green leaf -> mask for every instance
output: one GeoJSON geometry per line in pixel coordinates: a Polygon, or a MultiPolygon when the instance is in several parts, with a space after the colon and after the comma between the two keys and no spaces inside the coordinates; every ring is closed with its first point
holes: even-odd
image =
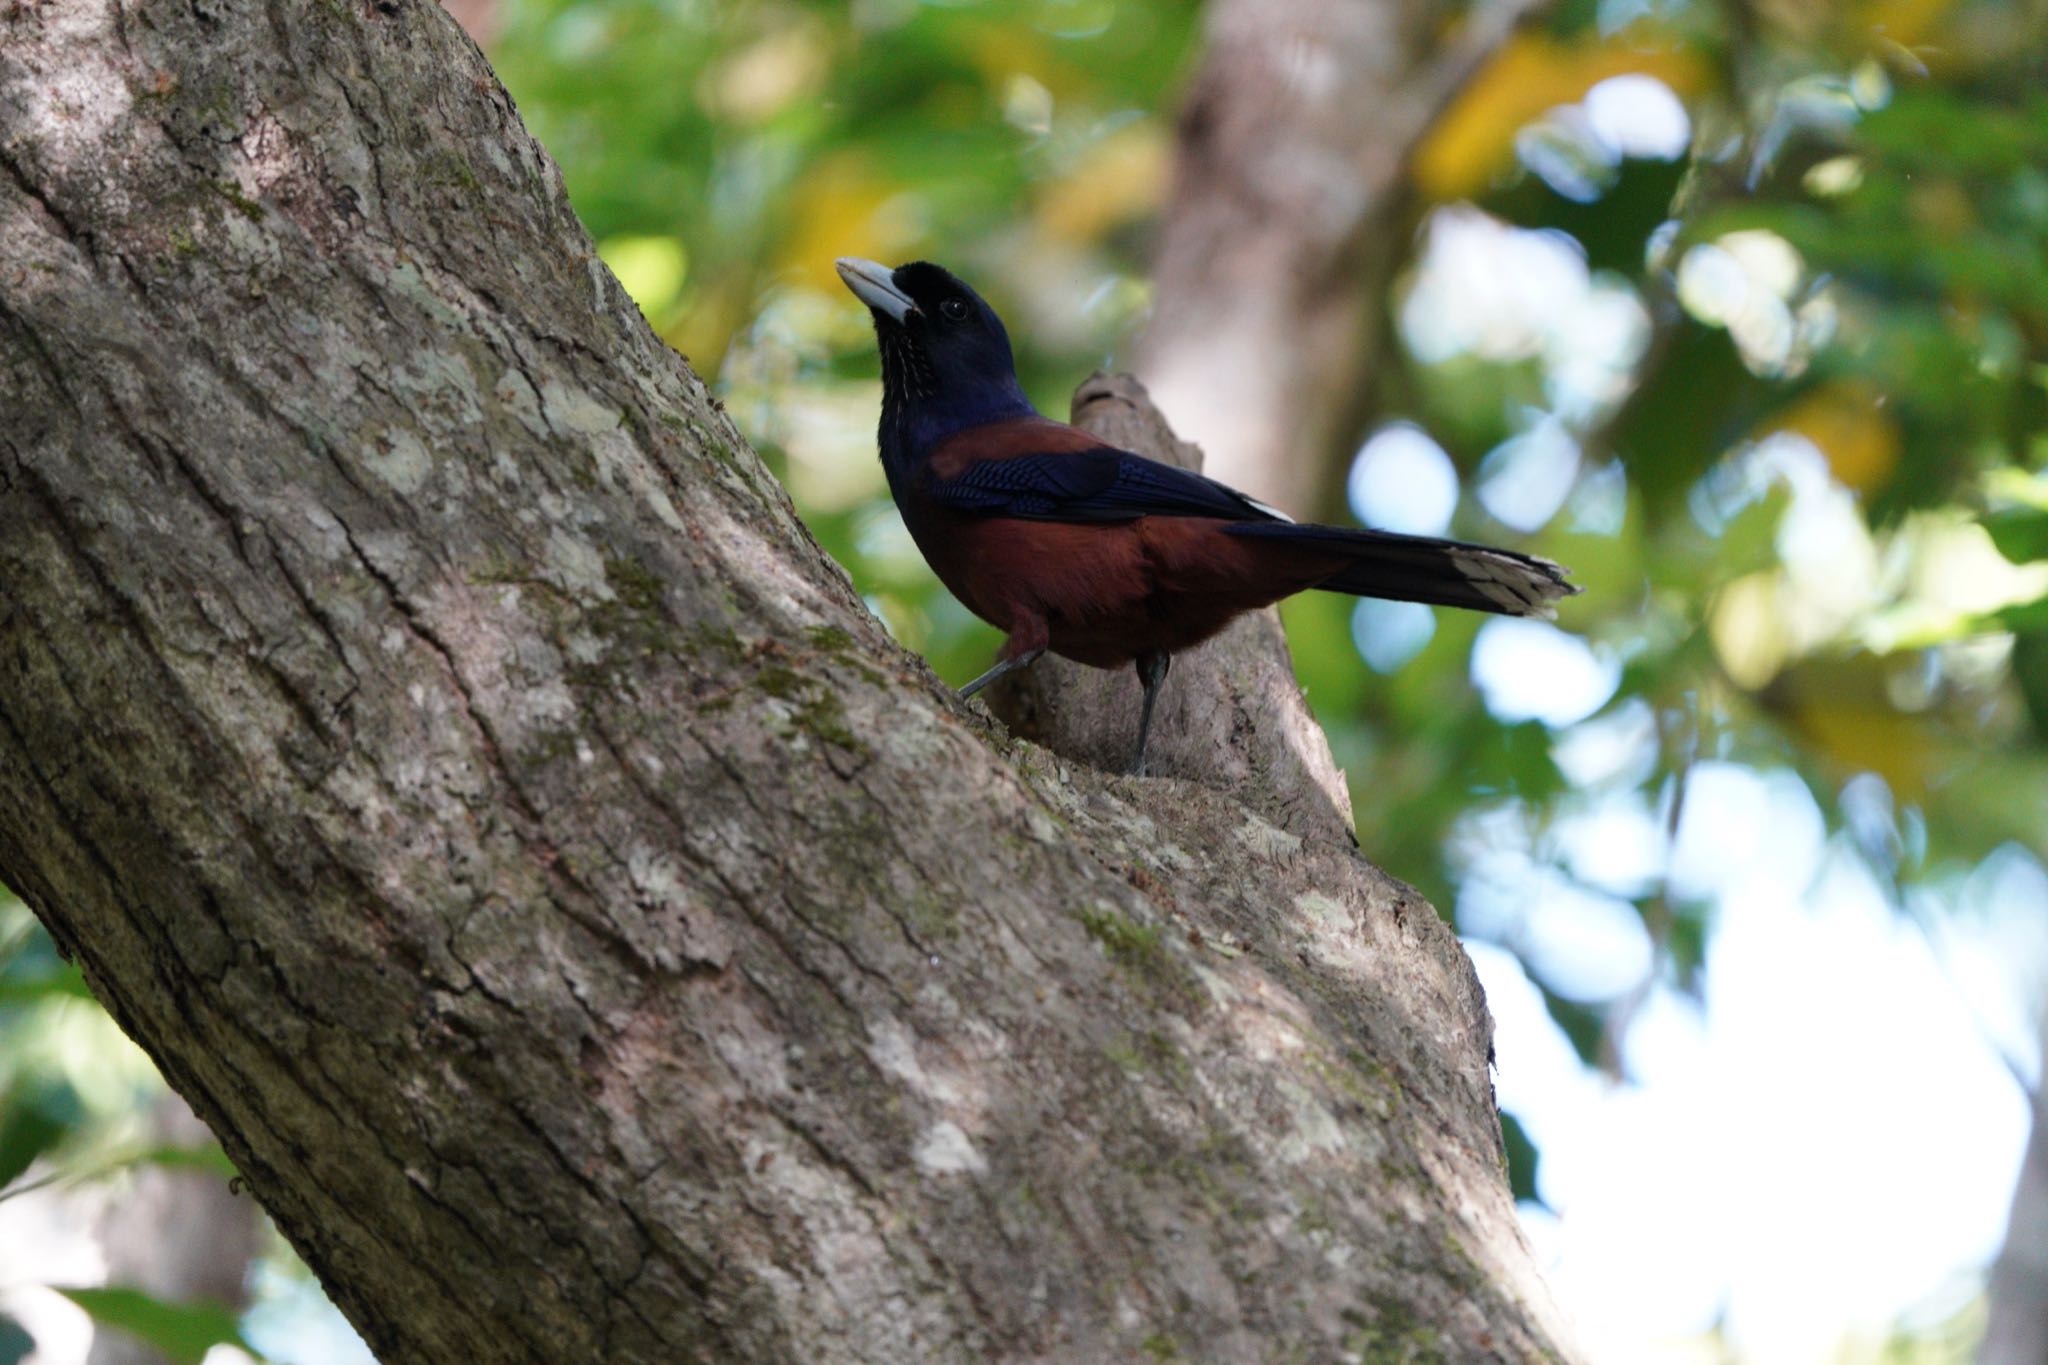
{"type": "Polygon", "coordinates": [[[7,1096],[0,1110],[0,1190],[13,1182],[39,1157],[62,1141],[77,1123],[82,1113],[76,1093],[67,1084],[52,1082],[19,1087],[7,1096]]]}
{"type": "Polygon", "coordinates": [[[0,1314],[0,1365],[20,1365],[35,1349],[36,1344],[32,1336],[14,1319],[4,1314],[0,1314]]]}
{"type": "Polygon", "coordinates": [[[2031,508],[2011,508],[1986,515],[1982,521],[1995,546],[2004,557],[2013,563],[2022,564],[2048,558],[2048,511],[2031,508]]]}
{"type": "Polygon", "coordinates": [[[2007,631],[2022,635],[2048,633],[2048,596],[2032,601],[2009,605],[1986,616],[1972,618],[1967,624],[1967,628],[1957,632],[1958,637],[1968,634],[2007,631]]]}
{"type": "Polygon", "coordinates": [[[164,1146],[144,1148],[91,1165],[76,1165],[52,1173],[37,1180],[17,1183],[0,1190],[0,1202],[60,1181],[68,1186],[84,1185],[137,1166],[148,1165],[187,1170],[231,1181],[240,1174],[217,1142],[196,1146],[164,1146]]]}
{"type": "Polygon", "coordinates": [[[1590,1067],[1598,1066],[1605,1027],[1605,1014],[1600,1009],[1563,998],[1546,988],[1542,988],[1543,1001],[1547,1011],[1565,1034],[1581,1060],[1590,1067]]]}
{"type": "MultiPolygon", "coordinates": [[[[2048,621],[2043,628],[2018,634],[2015,638],[2011,659],[2012,673],[2037,735],[2048,738],[2048,621]]],[[[2048,599],[2028,605],[2042,615],[2048,607],[2048,599]]]]}
{"type": "Polygon", "coordinates": [[[38,970],[0,974],[0,1006],[29,1005],[55,998],[94,999],[76,964],[60,963],[38,970]]]}
{"type": "Polygon", "coordinates": [[[1754,381],[1726,332],[1683,315],[1667,326],[1668,338],[1658,351],[1645,359],[1640,381],[1611,422],[1606,438],[1610,451],[1621,458],[1653,527],[1681,512],[1695,479],[1733,446],[1749,435],[1767,410],[1775,394],[1754,381]]]}
{"type": "Polygon", "coordinates": [[[236,1313],[213,1300],[172,1304],[130,1287],[52,1287],[82,1308],[98,1322],[143,1341],[179,1365],[197,1365],[214,1346],[225,1344],[250,1352],[239,1331],[236,1313]]]}
{"type": "Polygon", "coordinates": [[[1778,562],[1777,537],[1785,512],[1791,501],[1788,490],[1783,485],[1774,485],[1764,495],[1741,510],[1728,523],[1714,555],[1714,572],[1718,582],[1724,583],[1742,575],[1767,569],[1778,562]]]}
{"type": "Polygon", "coordinates": [[[148,1148],[136,1154],[130,1163],[196,1171],[205,1174],[214,1174],[230,1181],[240,1173],[218,1143],[210,1141],[194,1146],[171,1145],[148,1148]]]}
{"type": "Polygon", "coordinates": [[[1665,932],[1666,945],[1680,989],[1691,995],[1698,996],[1704,967],[1709,924],[1701,906],[1680,906],[1675,908],[1665,932]]]}
{"type": "Polygon", "coordinates": [[[1542,1206],[1543,1202],[1537,1191],[1536,1181],[1540,1158],[1539,1151],[1513,1113],[1502,1112],[1499,1116],[1507,1159],[1512,1193],[1517,1202],[1532,1202],[1542,1206]]]}

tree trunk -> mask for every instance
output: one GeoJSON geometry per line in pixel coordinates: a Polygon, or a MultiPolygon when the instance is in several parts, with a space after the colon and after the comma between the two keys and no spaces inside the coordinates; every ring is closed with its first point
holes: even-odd
{"type": "Polygon", "coordinates": [[[425,0],[16,4],[0,11],[0,869],[202,1117],[370,1345],[387,1361],[980,1360],[1550,1358],[1563,1347],[1511,1214],[1487,1072],[1490,1027],[1469,964],[1436,914],[1329,832],[1296,833],[1199,782],[1114,778],[1004,736],[887,639],[695,375],[653,337],[592,251],[548,162],[469,40],[425,0]]]}
{"type": "Polygon", "coordinates": [[[1407,159],[1442,107],[1523,16],[1544,0],[1499,0],[1472,5],[1462,27],[1446,33],[1452,8],[1440,0],[1215,0],[1209,11],[1207,56],[1181,115],[1174,186],[1156,250],[1154,315],[1141,340],[1136,368],[1175,427],[1209,452],[1209,473],[1301,517],[1318,515],[1331,482],[1333,457],[1349,447],[1371,403],[1370,379],[1387,323],[1376,310],[1405,255],[1413,214],[1407,159]]]}
{"type": "MultiPolygon", "coordinates": [[[[2048,1085],[2038,1079],[2030,1096],[2031,1130],[2015,1189],[2004,1245],[1988,1281],[1989,1313],[1979,1357],[1982,1365],[2043,1365],[2048,1362],[2048,1085]]],[[[2048,1030],[2044,1030],[2041,1056],[2048,1060],[2048,1030]]]]}

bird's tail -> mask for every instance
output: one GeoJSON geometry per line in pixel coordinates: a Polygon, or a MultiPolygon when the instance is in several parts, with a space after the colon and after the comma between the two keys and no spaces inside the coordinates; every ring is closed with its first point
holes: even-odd
{"type": "Polygon", "coordinates": [[[1566,570],[1549,559],[1462,542],[1379,531],[1277,522],[1239,522],[1228,527],[1232,534],[1281,542],[1303,549],[1329,550],[1347,559],[1337,572],[1312,586],[1354,595],[1470,609],[1502,614],[1553,619],[1557,601],[1582,590],[1568,581],[1566,570]]]}

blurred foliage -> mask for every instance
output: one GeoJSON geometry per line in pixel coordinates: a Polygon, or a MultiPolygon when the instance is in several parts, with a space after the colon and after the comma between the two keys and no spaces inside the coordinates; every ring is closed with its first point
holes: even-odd
{"type": "MultiPolygon", "coordinates": [[[[1379,675],[1362,664],[1356,634],[1370,624],[1349,600],[1308,594],[1284,607],[1299,672],[1351,778],[1363,848],[1450,913],[1524,954],[1531,938],[1480,913],[1487,878],[1507,876],[1522,899],[1556,888],[1629,906],[1650,946],[1645,979],[1589,993],[1524,955],[1562,1030],[1589,1064],[1625,1074],[1624,1028],[1647,989],[1696,990],[1712,934],[1712,903],[1669,871],[1693,772],[1710,762],[1799,775],[1829,824],[1903,900],[1911,887],[1959,905],[1969,872],[2003,844],[2048,853],[2048,99],[2040,85],[2048,11],[2042,0],[1563,0],[1502,48],[1444,113],[1413,159],[1416,224],[1382,322],[1403,343],[1370,383],[1379,419],[1412,418],[1439,443],[1460,479],[1456,534],[1530,545],[1571,565],[1586,588],[1559,623],[1612,678],[1578,715],[1523,715],[1474,674],[1485,620],[1445,611],[1409,658],[1379,675]],[[1577,264],[1573,299],[1502,320],[1524,280],[1451,255],[1454,234],[1577,264]],[[1660,863],[1642,875],[1600,875],[1583,831],[1618,813],[1661,840],[1660,863]],[[1403,308],[1446,282],[1477,323],[1446,341],[1403,308]],[[1677,109],[1678,147],[1656,145],[1677,109]]],[[[1050,413],[1143,324],[1147,225],[1165,198],[1177,95],[1200,52],[1197,4],[1105,1],[507,0],[489,18],[488,54],[552,154],[598,247],[657,329],[709,378],[893,633],[956,682],[982,669],[996,639],[936,585],[894,517],[873,454],[877,367],[867,320],[831,277],[834,256],[936,257],[974,280],[1009,321],[1027,390],[1050,413]]],[[[81,985],[13,907],[0,916],[0,1181],[105,1166],[138,1087],[131,1053],[109,1028],[78,1044],[81,985]]],[[[1509,1119],[1516,1193],[1538,1198],[1538,1149],[1509,1119]]]]}
{"type": "Polygon", "coordinates": [[[198,1365],[215,1346],[231,1345],[254,1357],[238,1328],[236,1313],[222,1305],[202,1302],[169,1304],[132,1288],[99,1287],[95,1288],[62,1288],[57,1291],[92,1315],[95,1321],[147,1344],[176,1365],[198,1365]]]}
{"type": "MultiPolygon", "coordinates": [[[[150,1063],[92,998],[75,966],[63,961],[24,905],[0,888],[0,1228],[20,1228],[9,1217],[30,1198],[82,1196],[81,1212],[119,1194],[124,1180],[144,1168],[190,1169],[225,1184],[236,1172],[217,1142],[194,1147],[167,1145],[153,1137],[147,1114],[164,1087],[150,1063]]],[[[127,1288],[56,1288],[106,1326],[147,1341],[169,1359],[199,1361],[216,1344],[234,1344],[252,1359],[261,1359],[242,1338],[236,1314],[220,1305],[167,1303],[127,1288]]],[[[50,1265],[65,1259],[68,1248],[9,1245],[10,1231],[0,1230],[0,1261],[17,1275],[29,1264],[50,1265]]],[[[36,1343],[21,1323],[0,1310],[0,1365],[29,1357],[36,1343]]],[[[310,1276],[279,1242],[268,1257],[286,1278],[310,1284],[310,1276]]]]}
{"type": "MultiPolygon", "coordinates": [[[[1568,493],[1535,535],[1544,551],[1577,568],[1589,591],[1561,619],[1619,665],[1619,682],[1599,713],[1513,758],[1516,731],[1462,687],[1470,655],[1439,638],[1357,708],[1326,716],[1354,774],[1364,846],[1446,906],[1470,907],[1488,861],[1514,866],[1533,900],[1540,875],[1633,906],[1654,948],[1647,982],[1587,999],[1506,926],[1561,1029],[1589,1064],[1626,1076],[1621,1036],[1645,989],[1696,990],[1712,938],[1712,904],[1661,877],[1588,874],[1584,828],[1618,811],[1661,827],[1668,861],[1692,772],[1710,760],[1799,774],[1827,819],[1827,837],[1854,850],[1896,902],[1975,913],[1970,874],[2005,844],[2048,855],[2048,268],[2048,106],[2039,90],[2048,7],[1961,1],[1907,5],[1587,6],[1582,42],[1605,52],[1624,36],[1693,53],[1693,65],[1642,65],[1684,98],[1693,136],[1683,167],[1624,157],[1590,175],[1557,174],[1544,146],[1501,167],[1483,189],[1443,182],[1518,228],[1568,232],[1590,267],[1638,299],[1646,326],[1627,386],[1609,402],[1569,413],[1546,386],[1554,370],[1415,355],[1391,389],[1443,441],[1470,489],[1484,486],[1493,455],[1545,410],[1568,426],[1580,452],[1568,493]],[[1566,772],[1547,760],[1635,713],[1635,734],[1599,773],[1566,772]],[[1472,849],[1499,829],[1474,815],[1511,809],[1521,862],[1472,849]],[[1623,515],[1589,514],[1588,490],[1617,473],[1623,515]],[[1478,777],[1506,761],[1509,795],[1492,802],[1478,777]],[[1603,28],[1622,9],[1653,18],[1603,28]]],[[[1967,1359],[1981,1324],[1975,1309],[1868,1354],[1885,1359],[1967,1359]]],[[[1535,1151],[1513,1126],[1517,1195],[1536,1192],[1535,1151]]],[[[1490,539],[1508,528],[1468,502],[1460,529],[1490,539]]],[[[1571,40],[1554,31],[1528,40],[1546,53],[1571,40]]],[[[1580,119],[1544,115],[1569,140],[1580,119]]]]}

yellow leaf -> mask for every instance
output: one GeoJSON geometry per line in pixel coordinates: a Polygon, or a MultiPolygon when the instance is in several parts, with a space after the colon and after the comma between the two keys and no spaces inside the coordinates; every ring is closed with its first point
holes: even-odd
{"type": "Polygon", "coordinates": [[[1939,177],[1915,182],[1908,192],[1907,206],[1912,219],[1930,235],[1951,243],[1972,233],[1980,225],[1977,211],[1967,190],[1953,178],[1939,177]]]}
{"type": "Polygon", "coordinates": [[[1834,476],[1846,486],[1864,493],[1884,486],[1898,463],[1902,441],[1896,423],[1882,408],[1883,392],[1866,383],[1848,380],[1826,383],[1814,388],[1769,421],[1770,430],[1792,432],[1808,438],[1826,457],[1834,476]]]}
{"type": "Polygon", "coordinates": [[[733,335],[752,310],[754,302],[754,276],[744,269],[729,271],[715,279],[694,281],[682,306],[662,337],[688,360],[695,371],[709,381],[717,376],[733,335]]]}
{"type": "Polygon", "coordinates": [[[1724,586],[1713,600],[1708,623],[1709,636],[1724,672],[1736,686],[1753,693],[1769,685],[1783,667],[1793,647],[1779,608],[1780,579],[1776,571],[1764,571],[1740,577],[1724,586]]]}
{"type": "Polygon", "coordinates": [[[1099,140],[1066,175],[1044,186],[1038,206],[1039,223],[1050,237],[1071,242],[1096,242],[1116,228],[1154,212],[1161,205],[1167,183],[1169,158],[1166,136],[1156,121],[1141,121],[1124,127],[1099,140]]]}
{"type": "Polygon", "coordinates": [[[1460,93],[1417,148],[1413,172],[1418,188],[1429,198],[1448,201],[1481,191],[1511,160],[1515,136],[1528,123],[1555,106],[1576,101],[1598,82],[1623,73],[1642,73],[1661,80],[1683,99],[1703,89],[1709,77],[1704,63],[1688,51],[1641,46],[1622,37],[1586,43],[1565,43],[1534,31],[1511,37],[1460,93]]]}
{"type": "Polygon", "coordinates": [[[861,154],[849,151],[825,157],[806,171],[792,188],[787,220],[793,225],[778,264],[787,277],[819,291],[839,291],[833,261],[840,256],[859,256],[899,265],[921,237],[917,216],[895,185],[882,178],[861,154]]]}
{"type": "Polygon", "coordinates": [[[1885,661],[1861,654],[1842,658],[1811,660],[1784,675],[1760,700],[1804,740],[1811,751],[1844,772],[1868,771],[1880,775],[1903,802],[1922,799],[1938,761],[1929,717],[1900,710],[1887,696],[1885,661]]]}
{"type": "Polygon", "coordinates": [[[1056,97],[1076,94],[1085,85],[1067,65],[1055,59],[1048,37],[1026,24],[992,22],[976,24],[957,49],[978,71],[991,91],[1003,91],[1013,76],[1027,76],[1056,97]]]}
{"type": "Polygon", "coordinates": [[[1954,5],[1954,0],[1868,0],[1859,7],[1858,19],[1874,36],[1907,49],[1923,43],[1933,35],[1954,5]]]}
{"type": "Polygon", "coordinates": [[[1911,802],[1924,798],[1932,750],[1924,723],[1880,703],[1846,703],[1818,698],[1803,698],[1791,722],[1815,748],[1844,771],[1868,771],[1880,775],[1901,800],[1911,802]]]}

